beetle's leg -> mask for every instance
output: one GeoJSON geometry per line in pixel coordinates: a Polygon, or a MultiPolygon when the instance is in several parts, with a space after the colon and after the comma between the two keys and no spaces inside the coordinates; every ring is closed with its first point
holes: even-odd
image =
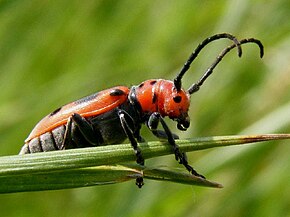
{"type": "MultiPolygon", "coordinates": [[[[100,144],[100,138],[101,136],[96,132],[95,131],[91,123],[83,117],[80,115],[76,113],[74,113],[71,117],[73,122],[75,125],[79,130],[82,135],[85,139],[87,141],[91,144],[93,145],[97,145],[100,144]]],[[[74,135],[73,132],[72,135],[74,135]]]]}
{"type": "Polygon", "coordinates": [[[137,140],[137,142],[141,143],[145,142],[145,140],[140,134],[141,125],[136,131],[134,134],[134,136],[137,140]]]}
{"type": "Polygon", "coordinates": [[[95,132],[91,124],[84,118],[75,112],[68,120],[66,125],[66,129],[65,131],[63,145],[62,143],[61,149],[66,149],[73,148],[72,139],[76,143],[81,147],[82,147],[81,141],[76,134],[76,129],[78,129],[80,133],[83,137],[88,143],[93,145],[97,145],[100,143],[98,134],[95,132]]]}
{"type": "MultiPolygon", "coordinates": [[[[157,128],[159,124],[159,120],[160,118],[156,116],[159,116],[153,113],[149,118],[148,123],[147,121],[147,126],[150,130],[157,138],[164,139],[168,140],[168,137],[166,132],[161,130],[158,130],[157,128]]],[[[172,137],[175,139],[179,139],[179,136],[173,133],[171,133],[172,137]]],[[[155,112],[158,114],[160,113],[155,112]]]]}
{"type": "Polygon", "coordinates": [[[141,151],[138,146],[138,144],[135,138],[134,133],[132,129],[129,125],[128,121],[128,117],[132,118],[124,111],[123,110],[119,110],[118,113],[122,127],[128,138],[135,152],[137,159],[137,163],[141,165],[144,165],[144,160],[142,156],[141,151]]]}
{"type": "Polygon", "coordinates": [[[176,160],[180,160],[181,163],[182,157],[179,149],[175,142],[174,138],[170,130],[165,122],[161,116],[160,113],[156,112],[155,112],[151,114],[147,123],[148,128],[149,128],[156,137],[161,138],[166,138],[168,141],[170,145],[172,145],[175,155],[176,160]],[[157,128],[159,124],[160,121],[164,130],[164,131],[157,130],[157,128]]]}
{"type": "MultiPolygon", "coordinates": [[[[134,136],[134,132],[130,126],[128,122],[134,123],[134,122],[130,115],[124,111],[123,110],[119,110],[118,113],[122,127],[128,138],[134,150],[135,154],[137,158],[136,161],[138,164],[143,166],[144,164],[144,160],[142,156],[141,151],[138,146],[138,144],[135,138],[136,134],[134,136]]],[[[140,188],[144,185],[142,177],[138,177],[136,180],[136,185],[140,188]]],[[[138,131],[137,136],[139,135],[139,139],[142,139],[138,131]]]]}
{"type": "Polygon", "coordinates": [[[64,136],[63,142],[60,148],[60,150],[72,148],[71,138],[72,130],[72,118],[70,117],[67,122],[65,131],[64,136]]]}
{"type": "Polygon", "coordinates": [[[175,156],[175,159],[181,164],[183,164],[186,169],[191,173],[196,176],[198,176],[202,178],[206,178],[204,176],[196,172],[188,163],[186,153],[182,153],[179,149],[178,145],[175,143],[174,136],[171,132],[169,128],[164,120],[160,114],[161,113],[155,112],[150,116],[147,124],[149,128],[153,133],[155,135],[160,136],[160,133],[157,129],[159,121],[160,121],[166,135],[168,141],[170,145],[172,145],[175,156]]]}

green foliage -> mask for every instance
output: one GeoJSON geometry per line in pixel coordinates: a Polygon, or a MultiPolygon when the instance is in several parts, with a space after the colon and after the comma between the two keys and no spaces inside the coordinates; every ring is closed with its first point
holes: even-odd
{"type": "MultiPolygon", "coordinates": [[[[188,132],[177,132],[173,123],[170,128],[182,138],[236,134],[278,133],[289,132],[290,114],[289,67],[290,51],[289,47],[290,37],[288,20],[290,20],[290,4],[287,0],[273,1],[191,1],[187,0],[173,1],[135,1],[131,0],[111,1],[0,1],[0,121],[0,156],[17,154],[25,139],[36,122],[48,113],[63,104],[94,92],[116,85],[135,85],[146,79],[153,78],[173,79],[190,53],[201,40],[213,34],[221,32],[230,32],[239,38],[256,37],[265,44],[265,57],[261,61],[256,47],[251,45],[243,45],[243,57],[239,59],[234,51],[228,55],[218,67],[199,92],[193,95],[190,113],[192,124],[188,132]]],[[[268,143],[247,147],[232,147],[202,151],[189,154],[189,162],[199,171],[212,180],[219,180],[225,187],[221,190],[200,188],[171,183],[149,181],[141,190],[137,189],[132,182],[113,185],[47,192],[0,195],[1,215],[6,216],[263,216],[287,216],[290,212],[289,203],[290,199],[289,176],[289,141],[268,143]]],[[[187,87],[199,78],[215,57],[229,43],[225,40],[213,44],[204,50],[185,77],[183,86],[187,87]]],[[[173,155],[145,161],[147,166],[174,168],[178,167],[173,155]]],[[[148,140],[156,140],[145,130],[141,134],[148,140]]]]}
{"type": "MultiPolygon", "coordinates": [[[[190,174],[155,168],[140,166],[136,164],[132,165],[114,165],[135,160],[136,157],[132,149],[131,144],[119,144],[89,148],[77,149],[12,156],[0,157],[0,193],[13,193],[31,191],[51,190],[92,186],[97,185],[114,184],[142,177],[142,178],[163,181],[168,181],[185,184],[221,188],[223,185],[190,174]]],[[[177,140],[179,147],[182,152],[196,151],[211,148],[265,141],[284,139],[290,139],[290,134],[270,134],[268,135],[242,136],[226,136],[201,138],[197,138],[189,140],[177,140]]],[[[144,159],[165,155],[172,154],[172,149],[168,143],[158,142],[148,142],[140,144],[144,159]]]]}

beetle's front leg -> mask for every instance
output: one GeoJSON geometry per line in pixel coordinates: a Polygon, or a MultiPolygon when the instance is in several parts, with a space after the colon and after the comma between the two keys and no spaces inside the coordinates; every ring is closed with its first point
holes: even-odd
{"type": "MultiPolygon", "coordinates": [[[[148,120],[147,125],[148,127],[151,131],[156,137],[164,139],[164,138],[168,140],[169,144],[172,145],[174,152],[176,160],[181,162],[182,158],[182,154],[181,154],[179,149],[175,142],[174,137],[167,125],[161,116],[160,113],[156,112],[155,112],[151,114],[148,120]],[[157,129],[160,121],[164,130],[164,131],[159,130],[157,129]]],[[[178,136],[176,136],[177,138],[178,140],[178,136]]]]}
{"type": "MultiPolygon", "coordinates": [[[[159,130],[157,129],[159,124],[160,118],[162,118],[160,114],[157,112],[155,112],[151,114],[147,123],[146,122],[147,126],[150,130],[157,138],[164,139],[168,140],[168,133],[164,132],[166,131],[159,130]]],[[[173,133],[171,133],[171,137],[173,137],[173,139],[179,139],[179,136],[173,133]]]]}
{"type": "Polygon", "coordinates": [[[159,133],[161,132],[157,130],[157,128],[160,121],[164,131],[164,132],[170,145],[172,145],[175,156],[175,159],[181,164],[183,164],[186,169],[191,173],[196,176],[198,176],[202,178],[206,178],[204,176],[196,172],[188,163],[186,153],[182,153],[179,149],[178,145],[175,142],[174,138],[174,134],[172,134],[169,128],[160,114],[161,113],[155,112],[153,113],[152,113],[148,120],[147,125],[149,128],[153,133],[155,135],[158,137],[160,137],[161,134],[162,136],[164,135],[159,133]]]}

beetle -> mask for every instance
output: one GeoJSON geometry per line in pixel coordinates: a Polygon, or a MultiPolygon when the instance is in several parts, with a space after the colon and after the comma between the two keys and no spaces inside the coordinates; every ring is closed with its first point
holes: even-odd
{"type": "MultiPolygon", "coordinates": [[[[154,135],[159,138],[167,139],[172,148],[175,155],[175,159],[187,169],[192,174],[201,178],[206,178],[197,172],[188,164],[186,154],[180,151],[175,141],[179,137],[172,133],[164,120],[165,116],[177,122],[177,129],[184,131],[190,127],[190,120],[188,114],[190,103],[190,96],[194,93],[198,91],[204,82],[212,73],[214,69],[227,53],[237,46],[239,58],[242,54],[241,45],[248,43],[254,43],[258,45],[260,50],[260,56],[262,59],[264,51],[262,43],[258,40],[254,38],[250,38],[239,40],[234,36],[228,33],[220,33],[207,38],[200,43],[192,53],[174,80],[154,79],[147,80],[136,86],[129,88],[125,86],[119,86],[104,90],[70,103],[56,109],[41,120],[34,128],[26,140],[19,154],[25,154],[39,152],[106,145],[121,143],[128,138],[132,146],[136,156],[136,162],[141,165],[144,165],[144,160],[140,149],[137,144],[144,141],[140,134],[141,124],[145,124],[154,135]],[[205,46],[214,41],[223,38],[231,40],[233,43],[225,48],[197,82],[192,84],[187,90],[183,89],[181,82],[182,78],[189,68],[191,64],[205,46]],[[163,130],[157,129],[160,122],[163,130]]],[[[143,178],[137,178],[136,184],[140,189],[143,185],[143,178]]]]}

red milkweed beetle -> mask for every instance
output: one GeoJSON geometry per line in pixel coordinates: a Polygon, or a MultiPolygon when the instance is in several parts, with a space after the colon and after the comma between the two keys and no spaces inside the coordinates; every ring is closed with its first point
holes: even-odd
{"type": "MultiPolygon", "coordinates": [[[[177,129],[186,131],[190,124],[190,120],[188,114],[190,103],[190,95],[198,91],[205,80],[209,77],[213,70],[226,54],[235,47],[237,47],[239,57],[242,55],[241,44],[254,43],[259,46],[261,59],[263,55],[263,45],[259,40],[252,38],[239,40],[233,35],[226,33],[221,33],[207,38],[198,45],[184,65],[180,72],[173,81],[161,79],[153,79],[145,81],[138,85],[130,88],[123,86],[119,86],[104,90],[78,100],[63,106],[57,109],[42,119],[35,127],[25,141],[25,145],[21,149],[20,154],[85,147],[121,143],[128,138],[135,152],[138,164],[144,165],[144,160],[137,143],[144,141],[140,134],[141,125],[145,124],[156,137],[167,139],[172,148],[175,155],[175,159],[187,169],[193,175],[203,178],[205,177],[197,173],[188,163],[186,154],[181,152],[175,142],[178,136],[172,133],[164,120],[166,116],[177,122],[177,129]],[[181,79],[190,66],[193,61],[204,47],[211,42],[222,38],[226,38],[232,40],[233,44],[225,48],[197,82],[191,85],[186,92],[181,86],[181,79]],[[160,121],[164,131],[157,129],[160,121]]],[[[143,184],[143,178],[137,178],[136,184],[140,189],[143,184]]]]}

